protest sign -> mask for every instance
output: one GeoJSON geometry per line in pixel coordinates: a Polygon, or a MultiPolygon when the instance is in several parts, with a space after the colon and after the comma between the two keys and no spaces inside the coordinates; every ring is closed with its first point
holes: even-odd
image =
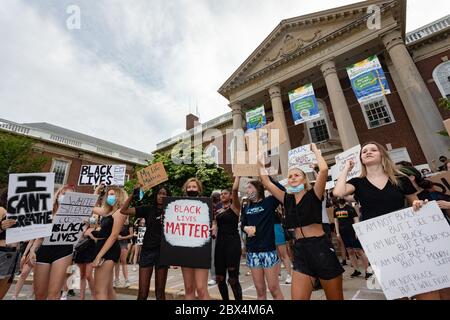
{"type": "Polygon", "coordinates": [[[450,195],[450,173],[449,171],[445,171],[427,178],[427,180],[428,180],[432,182],[435,190],[444,193],[448,195],[450,195]]]}
{"type": "Polygon", "coordinates": [[[82,232],[84,223],[92,214],[99,195],[70,192],[67,192],[63,197],[53,221],[52,234],[44,239],[43,244],[46,245],[75,245],[79,240],[82,232]]]}
{"type": "Polygon", "coordinates": [[[344,169],[347,161],[351,159],[354,163],[354,168],[348,173],[347,177],[347,181],[353,178],[361,176],[361,165],[360,158],[361,146],[359,145],[349,149],[335,157],[336,163],[336,167],[333,171],[334,177],[333,175],[333,180],[338,180],[339,176],[344,169]]]}
{"type": "Polygon", "coordinates": [[[49,236],[52,231],[52,220],[53,198],[55,173],[25,173],[23,174],[9,174],[7,213],[7,218],[16,220],[16,224],[6,230],[6,243],[9,244],[49,236]]]}
{"type": "Polygon", "coordinates": [[[284,144],[287,140],[286,134],[282,128],[279,120],[276,120],[255,131],[250,132],[245,134],[245,141],[251,157],[256,157],[258,154],[265,153],[272,150],[277,151],[276,149],[282,144],[284,144]]]}
{"type": "Polygon", "coordinates": [[[450,227],[442,212],[435,201],[426,204],[419,212],[414,212],[412,207],[388,214],[353,225],[357,235],[370,262],[379,283],[387,299],[397,299],[407,297],[412,297],[419,294],[450,287],[450,227]]]}
{"type": "Polygon", "coordinates": [[[143,245],[143,241],[146,230],[146,227],[139,226],[138,229],[138,233],[136,243],[138,245],[143,245]]]}
{"type": "Polygon", "coordinates": [[[303,172],[307,173],[308,172],[313,172],[313,168],[314,164],[317,164],[317,160],[315,154],[311,150],[311,143],[303,146],[293,149],[288,152],[288,167],[297,166],[301,168],[303,172]]]}
{"type": "Polygon", "coordinates": [[[149,166],[148,167],[137,172],[137,177],[140,184],[142,185],[144,190],[148,190],[155,186],[164,182],[168,180],[168,176],[166,172],[162,161],[149,166]]]}
{"type": "Polygon", "coordinates": [[[160,261],[161,265],[173,265],[185,267],[209,269],[211,266],[211,237],[210,230],[212,219],[211,200],[208,198],[186,198],[167,197],[165,204],[165,211],[163,225],[163,234],[161,244],[161,254],[160,261]]]}
{"type": "Polygon", "coordinates": [[[289,92],[289,98],[291,109],[292,114],[295,125],[301,124],[320,117],[320,113],[312,84],[310,83],[289,92]]]}
{"type": "Polygon", "coordinates": [[[247,132],[251,132],[260,128],[261,128],[266,125],[266,121],[265,110],[264,105],[261,106],[247,112],[246,113],[247,132]]]}
{"type": "Polygon", "coordinates": [[[99,185],[103,183],[107,186],[123,186],[125,182],[126,169],[126,165],[83,165],[81,167],[78,185],[83,186],[91,185],[95,186],[99,185]]]}
{"type": "Polygon", "coordinates": [[[417,165],[413,167],[415,168],[421,173],[424,178],[428,177],[432,175],[432,171],[429,165],[427,164],[423,164],[421,165],[417,165]]]}

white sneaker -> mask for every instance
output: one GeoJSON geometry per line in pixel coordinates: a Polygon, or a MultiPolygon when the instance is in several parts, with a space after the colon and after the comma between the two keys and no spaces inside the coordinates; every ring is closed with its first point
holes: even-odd
{"type": "Polygon", "coordinates": [[[113,287],[118,288],[121,286],[120,281],[121,280],[115,280],[113,284],[113,287]]]}
{"type": "Polygon", "coordinates": [[[216,285],[216,281],[212,279],[208,281],[208,285],[211,286],[216,285]]]}
{"type": "Polygon", "coordinates": [[[126,288],[128,288],[131,284],[128,279],[127,281],[126,279],[124,286],[126,288]]]}
{"type": "Polygon", "coordinates": [[[287,284],[291,284],[292,280],[291,276],[289,275],[287,275],[285,282],[287,284]]]}
{"type": "Polygon", "coordinates": [[[67,292],[63,292],[61,295],[60,300],[67,300],[67,292]]]}

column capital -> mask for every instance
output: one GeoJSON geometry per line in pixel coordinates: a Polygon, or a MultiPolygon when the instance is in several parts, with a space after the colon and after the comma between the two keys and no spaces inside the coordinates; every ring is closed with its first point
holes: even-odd
{"type": "Polygon", "coordinates": [[[239,101],[234,101],[229,103],[229,107],[231,108],[234,113],[234,111],[238,111],[240,112],[242,108],[242,103],[239,101]]]}
{"type": "Polygon", "coordinates": [[[394,47],[398,45],[402,45],[405,46],[405,43],[403,39],[402,34],[399,30],[395,29],[388,32],[380,36],[382,41],[388,52],[394,47]]]}
{"type": "Polygon", "coordinates": [[[326,77],[331,74],[335,73],[335,74],[337,73],[336,68],[335,62],[333,60],[329,60],[325,62],[320,66],[320,68],[322,73],[324,77],[326,77]]]}
{"type": "Polygon", "coordinates": [[[274,83],[276,84],[272,84],[268,89],[269,94],[271,99],[277,98],[281,98],[281,88],[279,84],[280,83],[274,83]]]}

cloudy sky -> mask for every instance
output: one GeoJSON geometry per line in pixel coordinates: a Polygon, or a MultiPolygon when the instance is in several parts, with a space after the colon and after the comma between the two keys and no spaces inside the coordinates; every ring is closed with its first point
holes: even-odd
{"type": "MultiPolygon", "coordinates": [[[[47,122],[146,152],[154,150],[157,143],[183,131],[185,124],[185,115],[198,105],[201,123],[229,111],[227,101],[217,93],[217,89],[275,27],[283,19],[352,3],[356,0],[302,0],[60,0],[3,0],[0,9],[0,37],[2,41],[0,53],[0,117],[17,122],[47,122]],[[66,22],[70,15],[66,11],[70,4],[78,5],[81,12],[81,29],[67,29],[66,22]]],[[[447,0],[430,1],[422,0],[408,0],[407,32],[449,14],[447,0]]]]}

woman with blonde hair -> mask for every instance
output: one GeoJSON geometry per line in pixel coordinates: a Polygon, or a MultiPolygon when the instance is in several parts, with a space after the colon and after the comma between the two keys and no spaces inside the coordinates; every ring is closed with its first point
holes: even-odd
{"type": "MultiPolygon", "coordinates": [[[[360,154],[360,158],[362,170],[360,177],[354,178],[347,182],[347,175],[352,169],[354,165],[353,161],[348,161],[340,175],[333,191],[334,196],[343,197],[354,194],[355,200],[359,202],[361,206],[361,221],[369,220],[389,213],[404,209],[406,199],[416,212],[418,211],[424,202],[418,199],[416,189],[412,184],[409,178],[396,169],[396,167],[385,148],[377,142],[367,142],[362,147],[360,154]]],[[[439,300],[439,292],[431,292],[415,296],[415,298],[421,300],[431,299],[439,300]]]]}
{"type": "Polygon", "coordinates": [[[299,167],[294,166],[289,168],[288,175],[288,185],[285,192],[278,188],[269,178],[263,167],[263,163],[260,159],[261,179],[265,187],[285,206],[285,224],[287,229],[295,229],[295,237],[293,269],[291,296],[292,300],[309,300],[314,287],[314,278],[319,279],[328,300],[343,300],[342,274],[344,271],[335,253],[331,242],[324,231],[322,224],[322,206],[328,174],[328,166],[320,151],[315,144],[311,144],[311,150],[315,155],[318,161],[319,171],[314,187],[311,186],[307,176],[299,167]]]}
{"type": "MultiPolygon", "coordinates": [[[[35,240],[30,248],[29,261],[34,267],[33,281],[36,300],[59,300],[66,277],[66,270],[72,263],[73,245],[43,245],[44,238],[40,238],[35,240]]],[[[66,193],[75,191],[74,185],[66,185],[59,189],[55,194],[53,208],[53,219],[60,205],[63,200],[66,193]]]]}
{"type": "MultiPolygon", "coordinates": [[[[201,300],[210,300],[208,289],[208,281],[209,269],[191,268],[186,267],[182,267],[182,271],[184,283],[185,293],[185,300],[194,300],[196,292],[198,297],[201,300]]],[[[196,178],[189,178],[185,183],[183,187],[183,194],[186,196],[195,198],[200,196],[203,191],[203,187],[201,182],[196,178]]]]}
{"type": "MultiPolygon", "coordinates": [[[[121,230],[127,217],[121,214],[119,209],[125,201],[127,197],[127,193],[122,188],[114,187],[107,187],[106,196],[102,202],[102,206],[94,208],[94,213],[102,217],[100,224],[100,230],[96,231],[86,232],[86,234],[96,241],[96,256],[93,262],[94,273],[95,300],[116,300],[116,295],[113,286],[114,266],[119,260],[121,251],[118,239],[121,230]]],[[[95,191],[95,194],[99,194],[104,185],[100,185],[95,191]]]]}

